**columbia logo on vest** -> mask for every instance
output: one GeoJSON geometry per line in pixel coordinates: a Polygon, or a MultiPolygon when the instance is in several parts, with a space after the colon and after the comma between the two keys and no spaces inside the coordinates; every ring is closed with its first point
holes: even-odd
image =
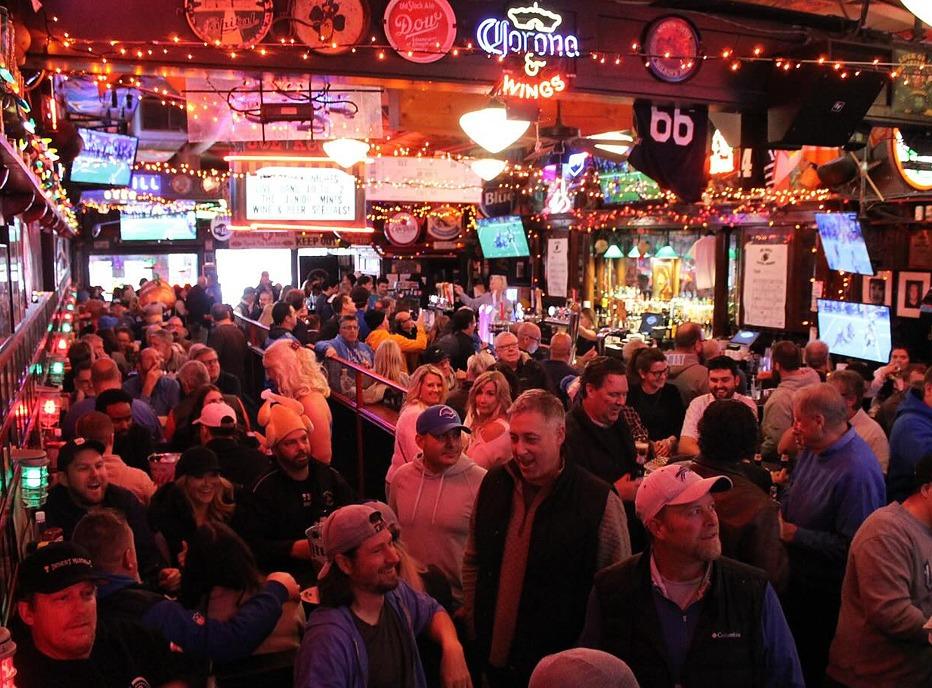
{"type": "Polygon", "coordinates": [[[740,639],[743,635],[739,632],[712,632],[712,639],[740,639]]]}

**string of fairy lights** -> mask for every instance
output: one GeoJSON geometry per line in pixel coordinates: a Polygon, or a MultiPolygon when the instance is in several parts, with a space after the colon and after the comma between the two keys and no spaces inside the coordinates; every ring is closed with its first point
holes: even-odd
{"type": "MultiPolygon", "coordinates": [[[[58,17],[53,16],[47,30],[47,41],[58,45],[72,56],[91,57],[100,61],[99,73],[111,73],[113,61],[136,60],[183,64],[195,62],[199,52],[205,49],[222,52],[231,61],[251,56],[272,61],[279,56],[296,57],[303,61],[319,57],[325,60],[331,56],[315,53],[313,49],[291,37],[266,40],[246,48],[225,47],[218,39],[212,43],[185,39],[175,34],[161,40],[90,39],[74,36],[68,31],[60,35],[53,31],[53,25],[58,23],[58,17]]],[[[655,53],[647,51],[636,38],[625,42],[625,49],[590,49],[585,55],[601,65],[620,66],[631,60],[646,62],[655,59],[678,60],[690,68],[693,61],[719,62],[732,72],[738,72],[745,64],[770,63],[786,73],[810,64],[831,68],[842,79],[859,76],[862,71],[877,71],[886,73],[893,79],[903,76],[928,76],[932,69],[932,65],[888,61],[879,56],[871,60],[845,60],[826,55],[810,58],[796,58],[784,55],[767,55],[764,46],[757,45],[743,51],[733,47],[726,47],[717,51],[701,51],[695,55],[676,55],[669,52],[655,53]]],[[[374,34],[365,41],[351,43],[331,42],[327,49],[348,51],[351,55],[361,51],[369,52],[379,61],[384,61],[394,49],[374,34]]],[[[434,53],[454,59],[477,55],[504,62],[504,56],[490,56],[475,45],[472,40],[465,40],[445,52],[437,42],[434,51],[426,47],[417,51],[426,54],[434,53]]]]}

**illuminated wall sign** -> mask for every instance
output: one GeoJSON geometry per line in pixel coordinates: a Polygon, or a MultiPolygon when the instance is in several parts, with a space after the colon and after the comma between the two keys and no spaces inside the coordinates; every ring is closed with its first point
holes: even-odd
{"type": "Polygon", "coordinates": [[[354,176],[334,168],[276,167],[264,167],[246,177],[245,191],[246,219],[252,220],[301,221],[308,222],[331,221],[353,221],[356,217],[356,180],[354,176]]]}
{"type": "Polygon", "coordinates": [[[551,58],[575,58],[580,56],[578,39],[575,35],[558,33],[556,29],[562,24],[563,17],[559,14],[540,7],[536,0],[532,6],[512,8],[506,12],[507,19],[488,18],[479,23],[476,34],[478,46],[486,53],[504,58],[510,55],[520,55],[524,57],[523,76],[515,77],[506,73],[502,85],[502,92],[507,97],[534,98],[549,98],[567,88],[565,78],[560,75],[548,76],[541,74],[551,58]]]}
{"type": "Polygon", "coordinates": [[[157,194],[162,192],[161,177],[157,174],[152,174],[134,173],[131,182],[131,186],[134,191],[141,193],[148,193],[157,194]]]}
{"type": "Polygon", "coordinates": [[[932,170],[929,169],[932,164],[932,156],[924,156],[911,149],[905,142],[899,129],[894,129],[891,142],[892,156],[896,167],[902,179],[913,188],[922,191],[932,190],[932,170]]]}

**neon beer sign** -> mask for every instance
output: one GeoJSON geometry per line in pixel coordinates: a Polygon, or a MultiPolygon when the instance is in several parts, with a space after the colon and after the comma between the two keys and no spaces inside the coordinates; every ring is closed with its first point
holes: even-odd
{"type": "Polygon", "coordinates": [[[541,72],[551,58],[576,58],[580,56],[578,38],[572,34],[557,33],[557,28],[564,22],[561,15],[543,8],[535,1],[532,6],[511,8],[506,13],[508,19],[488,18],[479,23],[476,34],[478,46],[489,55],[495,55],[503,59],[510,55],[524,55],[523,77],[514,77],[507,74],[503,77],[502,91],[505,96],[528,98],[550,97],[566,89],[566,79],[559,75],[543,78],[541,72]]]}

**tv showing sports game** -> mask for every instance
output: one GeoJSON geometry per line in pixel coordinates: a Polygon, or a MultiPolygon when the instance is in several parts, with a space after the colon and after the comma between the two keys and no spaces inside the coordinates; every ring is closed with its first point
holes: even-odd
{"type": "Polygon", "coordinates": [[[74,183],[114,186],[126,186],[130,184],[139,139],[134,137],[88,129],[79,128],[78,132],[84,143],[82,151],[74,160],[71,167],[70,180],[74,183]]]}
{"type": "Polygon", "coordinates": [[[193,212],[145,216],[122,215],[120,221],[120,237],[122,241],[159,241],[196,240],[196,220],[193,212]]]}
{"type": "Polygon", "coordinates": [[[626,161],[616,161],[595,157],[594,162],[598,175],[603,205],[615,205],[661,198],[663,192],[655,181],[643,173],[635,169],[626,161]]]}
{"type": "Polygon", "coordinates": [[[860,224],[855,213],[816,213],[815,218],[827,260],[830,269],[872,276],[874,272],[862,233],[860,224]]]}
{"type": "Polygon", "coordinates": [[[890,308],[886,306],[817,299],[819,338],[828,344],[831,353],[865,360],[884,363],[888,361],[892,344],[890,308]]]}
{"type": "Polygon", "coordinates": [[[484,258],[488,259],[499,258],[511,258],[526,257],[530,255],[529,248],[522,221],[520,216],[503,216],[492,218],[485,218],[477,220],[477,233],[484,258]]]}

